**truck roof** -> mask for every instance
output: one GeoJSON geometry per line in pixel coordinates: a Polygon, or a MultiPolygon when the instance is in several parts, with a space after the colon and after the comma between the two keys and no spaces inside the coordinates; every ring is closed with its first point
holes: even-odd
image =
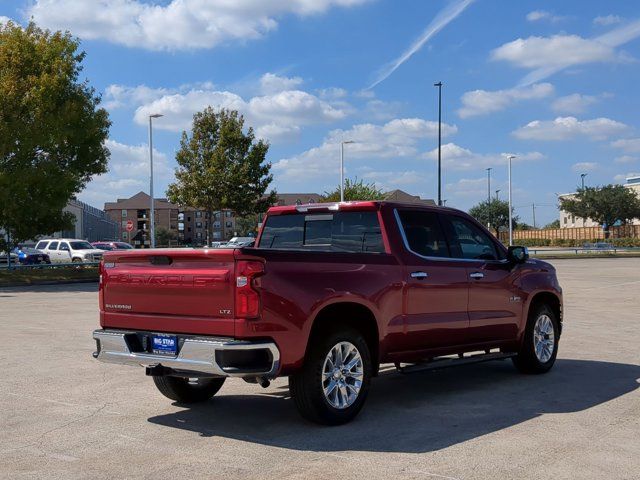
{"type": "Polygon", "coordinates": [[[270,215],[276,215],[298,213],[303,213],[321,211],[338,211],[361,210],[377,210],[384,206],[395,207],[417,207],[432,210],[455,211],[458,210],[448,207],[421,204],[413,202],[405,202],[381,200],[375,201],[355,201],[339,202],[317,203],[311,203],[296,205],[278,206],[270,207],[267,213],[270,215]]]}

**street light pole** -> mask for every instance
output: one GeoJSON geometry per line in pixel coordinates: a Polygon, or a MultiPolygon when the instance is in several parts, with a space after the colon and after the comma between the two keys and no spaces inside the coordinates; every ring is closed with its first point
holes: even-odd
{"type": "Polygon", "coordinates": [[[150,212],[150,244],[151,248],[155,248],[155,218],[154,197],[154,193],[153,156],[153,146],[152,123],[152,118],[158,118],[164,116],[161,114],[150,114],[149,117],[149,148],[150,170],[150,195],[151,199],[150,212]]]}
{"type": "Polygon", "coordinates": [[[442,204],[441,165],[441,131],[442,95],[441,96],[442,88],[442,82],[440,81],[434,84],[434,86],[438,87],[438,205],[441,206],[442,204]]]}
{"type": "Polygon", "coordinates": [[[513,235],[512,212],[512,159],[517,158],[513,155],[508,155],[508,205],[509,213],[508,211],[509,219],[509,246],[513,246],[513,235]]]}
{"type": "Polygon", "coordinates": [[[490,194],[491,188],[491,172],[492,168],[490,167],[486,168],[487,174],[488,185],[487,196],[488,221],[488,228],[490,228],[491,224],[491,198],[490,194]]]}
{"type": "Polygon", "coordinates": [[[353,141],[342,141],[341,144],[341,156],[340,173],[341,177],[340,184],[340,202],[344,202],[344,145],[347,144],[351,144],[355,142],[353,141]]]}
{"type": "Polygon", "coordinates": [[[497,202],[499,199],[499,193],[501,190],[499,189],[495,191],[495,195],[496,193],[495,198],[497,202]]]}
{"type": "Polygon", "coordinates": [[[582,190],[586,189],[585,188],[585,177],[589,174],[585,173],[583,173],[580,175],[581,177],[582,190]]]}

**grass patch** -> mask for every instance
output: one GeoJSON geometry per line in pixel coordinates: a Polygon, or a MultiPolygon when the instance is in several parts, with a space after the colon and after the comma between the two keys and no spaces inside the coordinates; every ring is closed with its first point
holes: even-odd
{"type": "Polygon", "coordinates": [[[10,271],[5,269],[0,270],[0,287],[44,284],[55,283],[61,283],[79,281],[98,281],[99,275],[97,267],[82,267],[78,268],[70,267],[61,267],[59,268],[25,269],[13,270],[10,271]]]}

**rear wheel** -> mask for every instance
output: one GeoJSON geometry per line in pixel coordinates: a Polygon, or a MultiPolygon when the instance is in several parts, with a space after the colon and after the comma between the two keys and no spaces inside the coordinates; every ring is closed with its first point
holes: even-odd
{"type": "Polygon", "coordinates": [[[206,378],[188,378],[168,376],[154,376],[153,379],[156,386],[160,392],[166,397],[172,400],[182,403],[194,403],[206,401],[215,395],[220,389],[224,383],[226,377],[206,378]]]}
{"type": "Polygon", "coordinates": [[[83,262],[81,258],[75,257],[72,259],[72,263],[81,263],[83,262]]]}
{"type": "Polygon", "coordinates": [[[550,370],[554,364],[557,355],[559,335],[559,320],[553,309],[548,304],[540,304],[533,307],[529,316],[523,342],[520,350],[517,355],[513,360],[516,367],[523,373],[534,374],[544,373],[550,370]]]}
{"type": "Polygon", "coordinates": [[[372,365],[369,347],[361,333],[349,328],[332,331],[313,342],[301,372],[289,377],[289,388],[296,406],[303,417],[317,423],[329,425],[339,425],[350,421],[358,414],[366,399],[372,373],[372,365]]]}

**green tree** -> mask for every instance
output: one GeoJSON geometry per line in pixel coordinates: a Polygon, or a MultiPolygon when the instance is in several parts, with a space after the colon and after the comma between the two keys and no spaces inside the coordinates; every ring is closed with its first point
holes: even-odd
{"type": "MultiPolygon", "coordinates": [[[[384,199],[384,192],[380,189],[376,187],[374,183],[365,183],[362,179],[358,180],[356,176],[355,180],[345,179],[344,198],[345,201],[368,200],[380,200],[384,199]]],[[[340,201],[340,186],[338,185],[333,191],[324,193],[323,197],[323,201],[330,202],[336,202],[340,201]]]]}
{"type": "Polygon", "coordinates": [[[574,197],[560,197],[560,208],[565,211],[577,217],[585,219],[589,218],[606,228],[606,236],[608,236],[608,228],[616,223],[625,224],[636,218],[640,218],[640,199],[632,190],[621,185],[611,184],[599,187],[588,187],[578,190],[574,197]]]}
{"type": "Polygon", "coordinates": [[[557,219],[546,225],[545,226],[544,228],[547,229],[559,229],[560,227],[560,221],[561,220],[557,219]]]}
{"type": "MultiPolygon", "coordinates": [[[[167,196],[173,203],[205,210],[209,219],[213,219],[213,211],[232,210],[240,217],[263,212],[275,202],[276,195],[274,190],[264,195],[273,178],[270,173],[271,165],[265,159],[269,146],[264,140],[255,140],[253,128],[244,131],[244,118],[236,111],[224,109],[217,111],[208,106],[204,111],[194,114],[191,134],[183,132],[179,150],[176,155],[178,166],[176,170],[176,182],[169,185],[167,196]]],[[[208,221],[207,244],[213,237],[213,221],[208,221]]],[[[221,221],[224,230],[224,217],[221,221]]]]}
{"type": "Polygon", "coordinates": [[[165,246],[170,246],[177,241],[177,234],[173,231],[161,226],[155,228],[155,236],[157,245],[162,247],[165,246]]]}
{"type": "Polygon", "coordinates": [[[239,236],[257,236],[258,228],[258,214],[251,214],[246,216],[237,218],[236,221],[236,226],[237,232],[239,236]]]}
{"type": "Polygon", "coordinates": [[[83,189],[93,176],[107,172],[109,152],[104,144],[110,125],[107,112],[99,107],[100,98],[85,80],[79,80],[85,53],[78,51],[80,41],[67,33],[42,30],[32,22],[25,28],[8,22],[0,25],[0,228],[8,233],[13,245],[41,234],[48,234],[71,227],[73,223],[73,216],[62,211],[69,200],[83,189]]]}
{"type": "MultiPolygon", "coordinates": [[[[509,221],[509,205],[507,201],[495,199],[491,199],[491,201],[485,200],[476,205],[469,210],[469,214],[485,226],[488,225],[495,231],[496,237],[500,229],[508,227],[509,221]]],[[[514,228],[518,224],[519,216],[512,216],[512,221],[514,228]]]]}

